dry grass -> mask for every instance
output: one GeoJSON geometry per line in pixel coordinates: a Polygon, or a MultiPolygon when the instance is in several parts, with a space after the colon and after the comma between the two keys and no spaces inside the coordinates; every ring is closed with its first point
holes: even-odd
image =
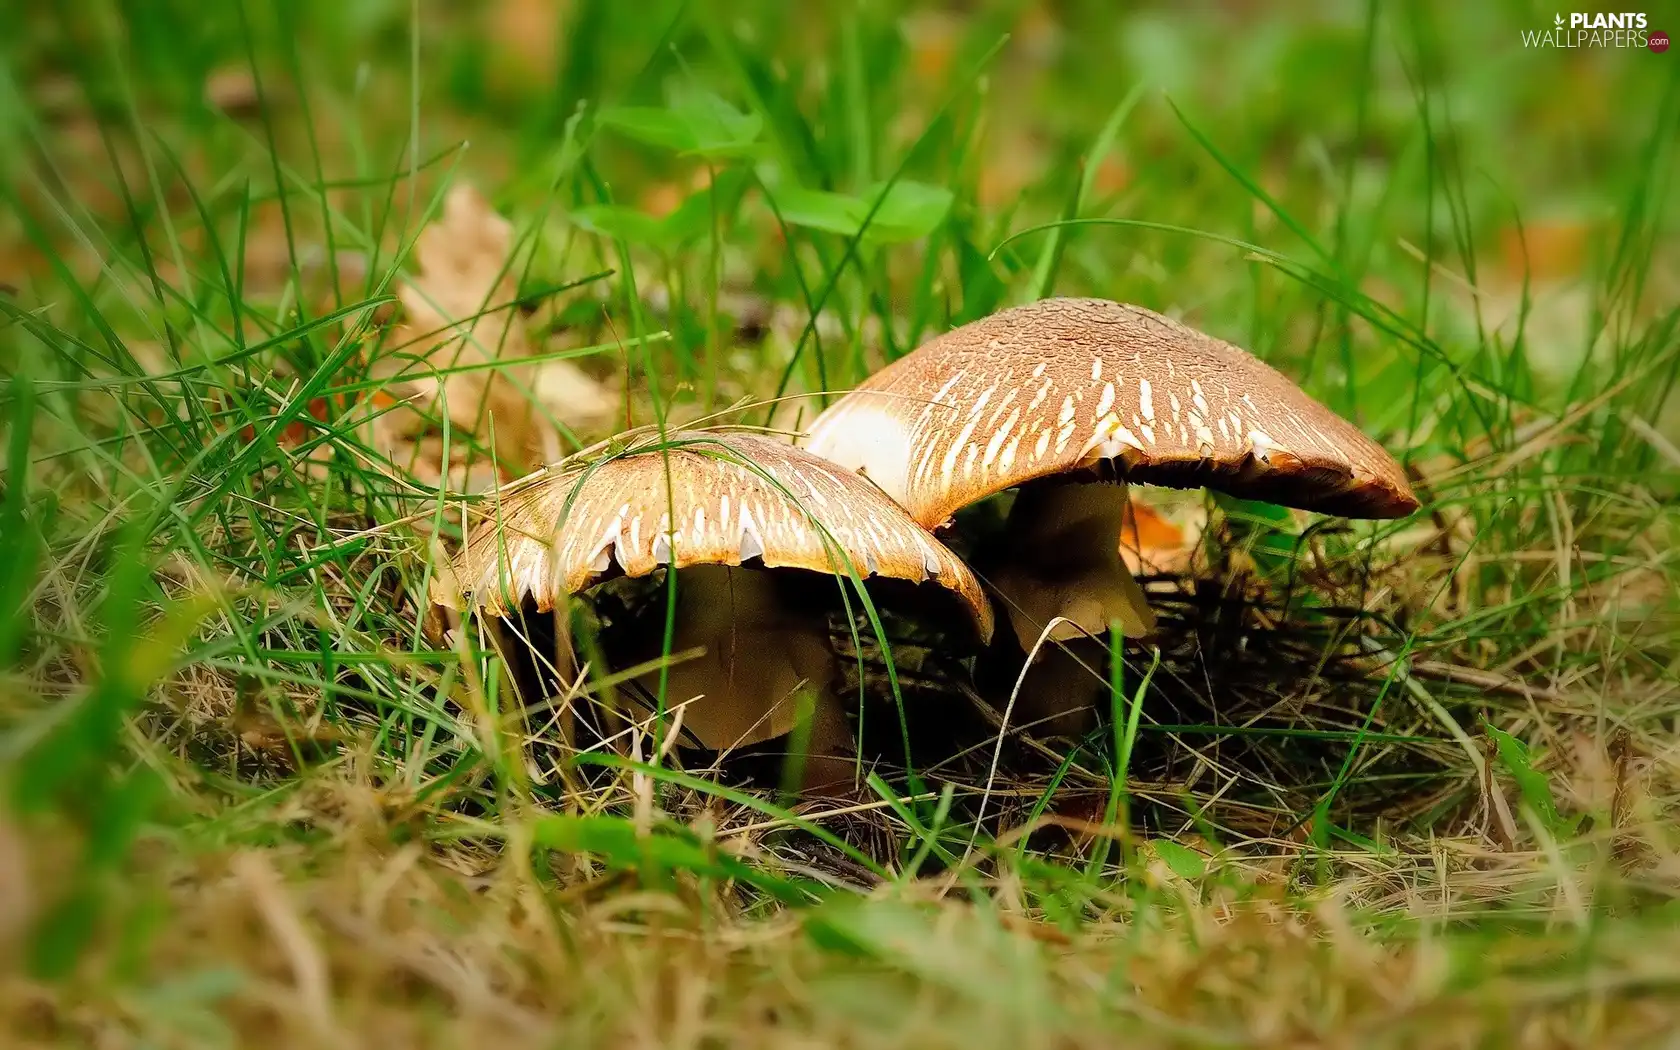
{"type": "MultiPolygon", "coordinates": [[[[188,852],[163,839],[144,843],[125,895],[151,912],[143,942],[112,942],[87,962],[83,978],[47,986],[12,974],[0,987],[6,1025],[20,1045],[465,1046],[1110,1046],[1118,1033],[1137,1046],[1629,1046],[1656,1042],[1671,1031],[1680,930],[1626,918],[1582,898],[1592,886],[1562,883],[1543,852],[1489,851],[1472,841],[1442,841],[1374,871],[1299,892],[1276,873],[1303,854],[1279,843],[1275,855],[1229,863],[1230,877],[1190,883],[1159,862],[1142,864],[1125,892],[1092,894],[1077,924],[1047,922],[1026,879],[943,876],[846,895],[808,912],[750,915],[737,888],[684,878],[664,891],[637,889],[629,873],[464,847],[393,846],[390,798],[334,775],[295,787],[276,815],[309,833],[295,845],[188,852]],[[1522,895],[1529,906],[1504,934],[1457,929],[1480,901],[1522,895]],[[1385,937],[1371,938],[1371,916],[1382,915],[1385,937]]],[[[1636,876],[1648,882],[1677,873],[1672,856],[1636,876]]]]}
{"type": "MultiPolygon", "coordinates": [[[[1515,5],[1349,5],[1340,18],[1280,23],[1225,6],[1084,21],[1076,5],[980,3],[970,12],[720,10],[695,2],[672,24],[600,1],[499,0],[482,12],[371,13],[353,5],[195,13],[94,2],[81,18],[26,11],[0,73],[0,318],[0,1028],[18,1046],[1102,1047],[1669,1046],[1680,1017],[1680,582],[1672,555],[1680,481],[1672,392],[1680,360],[1672,132],[1680,85],[1654,53],[1517,65],[1515,5]],[[799,424],[815,402],[945,326],[1050,291],[1133,299],[1255,348],[1402,456],[1426,507],[1393,526],[1356,525],[1190,495],[1182,519],[1207,528],[1146,584],[1163,621],[1157,649],[1131,647],[1114,715],[1140,717],[1135,742],[1043,740],[975,682],[976,648],[943,613],[880,591],[885,637],[835,611],[831,634],[863,702],[866,780],[847,797],[791,803],[773,790],[775,756],[654,755],[645,730],[584,752],[555,733],[555,697],[523,696],[476,624],[451,623],[422,599],[469,510],[459,487],[498,476],[500,437],[449,390],[523,397],[519,446],[541,460],[654,420],[799,424]],[[411,240],[464,178],[491,196],[496,247],[447,296],[474,303],[527,367],[392,381],[392,352],[456,344],[413,329],[411,240]],[[676,151],[623,130],[652,119],[669,138],[719,130],[681,100],[698,83],[738,108],[731,149],[676,151]],[[946,210],[849,236],[876,183],[903,177],[946,210]],[[575,416],[536,377],[546,368],[593,397],[575,416]],[[1119,223],[1009,236],[1070,213],[1119,223]],[[1646,114],[1608,113],[1601,98],[1646,99],[1646,114]]],[[[660,611],[661,587],[615,593],[660,611]]]]}

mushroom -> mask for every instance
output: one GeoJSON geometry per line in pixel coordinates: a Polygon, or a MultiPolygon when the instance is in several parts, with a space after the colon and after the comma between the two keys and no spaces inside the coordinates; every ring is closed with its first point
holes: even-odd
{"type": "MultiPolygon", "coordinates": [[[[872,480],[929,530],[945,529],[956,511],[1000,491],[1019,487],[999,544],[976,555],[976,565],[1000,597],[1022,653],[1048,641],[1097,636],[1116,620],[1130,637],[1151,633],[1155,621],[1142,592],[1121,561],[1117,547],[1126,506],[1125,482],[1218,489],[1236,496],[1353,517],[1400,517],[1419,506],[1397,462],[1377,444],[1251,354],[1147,309],[1103,300],[1056,298],[1011,308],[943,334],[872,376],[823,412],[810,427],[804,447],[872,480]]],[[[1047,683],[1067,678],[1048,671],[1021,686],[1025,715],[1056,719],[1064,729],[1086,724],[1090,703],[1047,683]]]]}
{"type": "MultiPolygon", "coordinates": [[[[439,601],[457,608],[474,603],[493,616],[507,617],[531,599],[540,613],[612,575],[643,577],[664,566],[676,570],[677,603],[671,661],[663,661],[663,629],[640,641],[625,666],[649,660],[667,665],[667,708],[681,708],[681,725],[701,746],[718,752],[791,734],[809,713],[804,783],[807,790],[836,785],[846,769],[849,736],[837,692],[839,675],[824,616],[813,600],[816,573],[938,583],[958,597],[983,640],[992,634],[991,608],[972,570],[875,487],[798,447],[752,434],[691,431],[505,493],[488,518],[472,530],[452,569],[460,593],[439,595],[439,601]],[[694,648],[703,651],[696,659],[677,659],[694,648]]],[[[648,708],[658,694],[659,669],[633,679],[648,708]]]]}

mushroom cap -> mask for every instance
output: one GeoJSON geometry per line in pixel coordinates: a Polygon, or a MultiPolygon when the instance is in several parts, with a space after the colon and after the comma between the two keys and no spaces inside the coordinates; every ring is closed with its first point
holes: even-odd
{"type": "Polygon", "coordinates": [[[1401,517],[1419,506],[1398,463],[1384,449],[1252,354],[1149,310],[1104,300],[1056,298],[1007,309],[941,335],[875,374],[819,415],[808,432],[804,447],[872,479],[928,529],[940,527],[958,508],[1033,479],[1073,471],[1110,459],[1127,480],[1173,487],[1208,487],[1250,499],[1353,517],[1401,517]]]}
{"type": "Polygon", "coordinates": [[[546,478],[502,496],[471,531],[452,568],[458,591],[439,586],[435,599],[455,609],[474,601],[493,614],[504,615],[531,596],[540,610],[551,609],[561,593],[579,594],[617,567],[627,576],[645,576],[661,566],[736,565],[757,557],[766,568],[797,568],[838,575],[854,573],[920,582],[931,578],[956,594],[968,610],[983,640],[990,640],[993,613],[972,570],[872,484],[803,449],[760,435],[694,431],[671,434],[663,446],[636,450],[546,478]]]}

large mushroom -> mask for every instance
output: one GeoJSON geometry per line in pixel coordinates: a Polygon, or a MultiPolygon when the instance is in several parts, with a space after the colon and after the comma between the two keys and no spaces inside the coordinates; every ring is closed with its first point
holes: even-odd
{"type": "MultiPolygon", "coordinates": [[[[1019,487],[999,545],[976,555],[976,565],[998,594],[1023,654],[1046,642],[1097,636],[1116,620],[1131,637],[1152,632],[1154,615],[1116,550],[1126,506],[1125,481],[1216,489],[1242,497],[1348,517],[1402,517],[1419,506],[1397,462],[1375,442],[1249,353],[1147,309],[1098,299],[1057,298],[1005,310],[943,334],[870,377],[813,421],[805,447],[872,480],[930,531],[946,527],[956,511],[1000,491],[1019,487]]],[[[1047,650],[1046,665],[1024,681],[1020,700],[1025,714],[1066,732],[1087,724],[1092,696],[1068,696],[1066,671],[1047,650]]]]}
{"type": "MultiPolygon", "coordinates": [[[[677,602],[671,661],[663,661],[663,629],[638,640],[623,662],[626,667],[649,661],[666,664],[666,708],[681,708],[681,725],[703,747],[717,752],[754,745],[792,733],[808,715],[803,784],[809,790],[836,785],[845,773],[849,736],[837,691],[839,677],[814,574],[937,582],[960,600],[982,639],[991,636],[992,612],[977,579],[967,566],[874,486],[801,448],[754,434],[691,431],[504,493],[469,535],[452,572],[460,592],[438,597],[457,609],[474,602],[492,616],[505,617],[531,602],[540,613],[612,576],[644,577],[663,567],[676,569],[677,602]],[[698,648],[696,658],[676,658],[698,648]]],[[[656,706],[660,670],[633,679],[643,707],[656,706]]]]}

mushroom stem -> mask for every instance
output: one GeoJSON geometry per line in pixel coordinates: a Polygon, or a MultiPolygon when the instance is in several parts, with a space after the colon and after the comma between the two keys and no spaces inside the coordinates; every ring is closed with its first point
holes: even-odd
{"type": "MultiPolygon", "coordinates": [[[[666,709],[682,708],[682,724],[704,748],[720,751],[749,746],[793,733],[803,719],[810,719],[802,781],[807,788],[825,785],[832,771],[816,776],[827,758],[843,754],[849,739],[834,687],[839,672],[822,615],[789,601],[770,572],[727,566],[704,565],[678,569],[676,617],[667,678],[666,709]],[[702,653],[684,659],[681,654],[698,648],[702,653]]],[[[661,630],[643,635],[643,659],[657,659],[663,650],[661,630]]],[[[656,668],[636,679],[650,700],[658,696],[659,672],[656,668]]]]}
{"type": "Polygon", "coordinates": [[[1144,594],[1120,557],[1119,546],[1127,504],[1125,484],[1056,478],[1023,485],[1008,516],[999,548],[981,570],[1001,598],[1018,650],[1000,637],[988,662],[996,668],[996,679],[1012,688],[1023,661],[1038,645],[1038,654],[1016,697],[1017,723],[1038,722],[1040,730],[1055,735],[1081,732],[1092,724],[1102,684],[1062,647],[1071,646],[1100,664],[1106,661],[1106,643],[1099,641],[1111,623],[1118,622],[1127,637],[1140,637],[1153,632],[1156,620],[1144,594]]]}
{"type": "Polygon", "coordinates": [[[1007,614],[1023,651],[1030,651],[1048,625],[1050,642],[1099,635],[1115,620],[1131,638],[1153,632],[1155,620],[1142,591],[1120,557],[1119,546],[1128,499],[1124,483],[1048,480],[1025,485],[1019,492],[1005,525],[1000,562],[989,574],[992,586],[1004,600],[1007,614]]]}

